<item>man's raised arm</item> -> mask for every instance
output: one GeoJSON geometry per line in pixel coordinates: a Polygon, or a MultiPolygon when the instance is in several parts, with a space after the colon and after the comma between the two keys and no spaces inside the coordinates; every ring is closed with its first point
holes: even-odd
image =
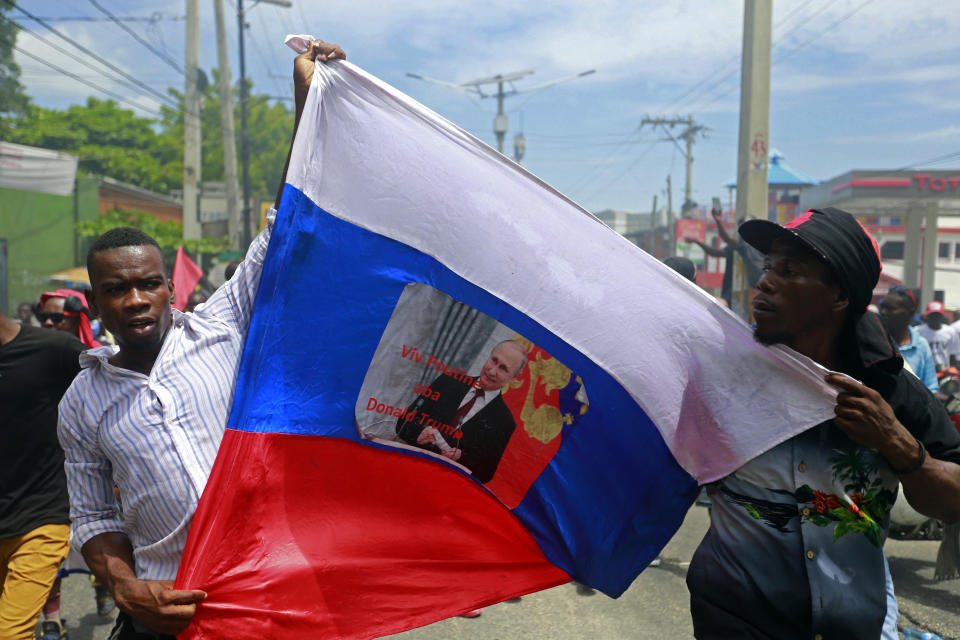
{"type": "MultiPolygon", "coordinates": [[[[245,257],[231,279],[220,287],[211,297],[203,312],[236,324],[239,331],[244,334],[248,325],[250,313],[259,283],[260,276],[273,224],[273,212],[267,218],[266,227],[254,240],[248,249],[245,257]]],[[[296,57],[294,63],[294,85],[295,111],[294,138],[300,120],[314,71],[315,60],[325,61],[329,59],[345,59],[346,55],[338,45],[315,40],[308,51],[296,57]]],[[[279,205],[292,151],[292,140],[281,178],[275,206],[279,205]]]]}
{"type": "Polygon", "coordinates": [[[324,42],[320,40],[314,40],[307,51],[297,56],[294,62],[294,84],[295,118],[290,148],[286,159],[275,200],[275,208],[279,208],[293,146],[293,138],[295,138],[306,100],[313,75],[316,60],[325,61],[331,59],[346,59],[346,53],[337,45],[324,42]]]}

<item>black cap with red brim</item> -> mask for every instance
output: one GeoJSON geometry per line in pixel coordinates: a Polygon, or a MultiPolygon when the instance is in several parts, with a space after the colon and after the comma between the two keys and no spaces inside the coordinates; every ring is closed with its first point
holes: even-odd
{"type": "Polygon", "coordinates": [[[739,226],[738,231],[743,240],[766,255],[776,240],[797,238],[816,255],[825,261],[837,278],[850,299],[852,309],[858,312],[865,310],[871,299],[872,292],[878,281],[882,266],[877,243],[861,224],[850,213],[834,208],[810,210],[785,225],[759,219],[749,220],[739,226]]]}

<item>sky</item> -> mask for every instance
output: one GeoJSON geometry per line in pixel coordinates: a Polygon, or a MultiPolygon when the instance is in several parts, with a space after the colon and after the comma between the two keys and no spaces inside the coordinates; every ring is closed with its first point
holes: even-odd
{"type": "MultiPolygon", "coordinates": [[[[307,33],[341,45],[352,61],[493,146],[496,102],[408,77],[409,72],[456,84],[530,68],[536,72],[513,84],[519,90],[595,68],[596,73],[535,92],[519,94],[505,101],[510,126],[504,151],[512,156],[514,135],[522,131],[527,142],[524,166],[589,210],[620,209],[649,212],[655,195],[663,206],[667,175],[672,176],[674,209],[683,201],[685,155],[660,129],[640,125],[644,117],[687,118],[708,128],[693,148],[692,199],[705,206],[716,196],[728,203],[726,184],[736,177],[743,0],[543,0],[531,3],[502,0],[293,0],[290,8],[247,2],[246,68],[256,93],[290,96],[293,53],[282,44],[287,33],[307,33]]],[[[960,14],[933,0],[774,0],[770,144],[792,168],[821,181],[853,169],[960,168],[960,14]]],[[[133,87],[68,42],[14,9],[7,16],[30,30],[20,33],[16,46],[132,102],[140,115],[153,116],[168,86],[183,92],[184,0],[16,0],[19,5],[57,30],[151,88],[133,87]],[[78,17],[106,18],[97,5],[118,18],[156,18],[122,22],[149,44],[150,49],[111,21],[61,20],[78,17]]],[[[36,104],[61,109],[103,94],[17,52],[22,82],[36,104]]],[[[201,67],[208,73],[217,63],[213,1],[200,0],[201,67]]],[[[236,0],[224,0],[232,76],[239,76],[236,0]]]]}

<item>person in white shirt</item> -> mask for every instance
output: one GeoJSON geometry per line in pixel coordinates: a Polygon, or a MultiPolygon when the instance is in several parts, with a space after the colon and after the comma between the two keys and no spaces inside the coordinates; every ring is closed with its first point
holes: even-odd
{"type": "Polygon", "coordinates": [[[930,345],[937,371],[955,365],[960,359],[960,335],[946,321],[944,303],[937,301],[931,301],[927,306],[923,324],[916,328],[918,332],[930,345]]]}
{"type": "MultiPolygon", "coordinates": [[[[65,453],[73,538],[93,571],[108,585],[121,612],[111,638],[167,638],[186,628],[205,592],[172,589],[191,521],[221,442],[233,395],[238,364],[273,224],[272,213],[263,232],[255,239],[234,276],[193,313],[182,313],[170,307],[175,295],[173,283],[167,278],[161,251],[153,239],[134,228],[111,229],[92,244],[87,260],[91,285],[90,306],[117,340],[117,346],[89,350],[81,360],[82,370],[60,403],[59,437],[65,453]],[[124,509],[122,521],[113,492],[116,483],[124,509]]],[[[315,40],[308,52],[297,57],[294,66],[296,118],[298,124],[316,61],[346,57],[340,47],[315,40]]]]}

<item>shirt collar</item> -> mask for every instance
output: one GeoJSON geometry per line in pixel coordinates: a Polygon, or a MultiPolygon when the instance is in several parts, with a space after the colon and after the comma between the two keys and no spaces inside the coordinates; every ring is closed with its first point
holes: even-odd
{"type": "Polygon", "coordinates": [[[850,356],[856,356],[854,361],[865,369],[877,368],[892,374],[898,373],[903,365],[903,360],[899,352],[899,348],[888,334],[877,314],[868,311],[853,321],[852,333],[854,339],[847,344],[852,350],[850,356]]]}
{"type": "Polygon", "coordinates": [[[911,326],[908,326],[908,331],[910,342],[907,344],[899,345],[900,352],[907,351],[917,348],[919,334],[915,328],[911,326]]]}
{"type": "Polygon", "coordinates": [[[115,345],[105,345],[103,346],[89,349],[81,353],[79,357],[79,361],[81,368],[85,369],[92,368],[99,363],[101,365],[108,364],[109,358],[119,352],[119,347],[115,345]]]}

